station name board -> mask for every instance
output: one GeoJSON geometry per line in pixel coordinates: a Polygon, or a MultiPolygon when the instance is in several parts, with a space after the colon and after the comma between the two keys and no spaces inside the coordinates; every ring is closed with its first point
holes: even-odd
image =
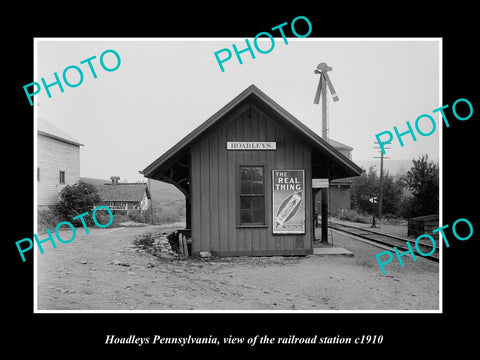
{"type": "Polygon", "coordinates": [[[276,142],[227,142],[227,150],[276,150],[276,142]]]}

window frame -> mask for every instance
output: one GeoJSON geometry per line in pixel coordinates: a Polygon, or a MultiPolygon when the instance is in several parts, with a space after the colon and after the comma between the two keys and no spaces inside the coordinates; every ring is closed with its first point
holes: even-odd
{"type": "Polygon", "coordinates": [[[244,163],[237,163],[236,170],[236,203],[237,201],[236,210],[237,228],[268,228],[267,205],[267,188],[268,184],[267,177],[269,173],[266,162],[246,162],[244,163]],[[255,195],[241,195],[241,167],[263,167],[263,194],[255,195]],[[263,223],[256,223],[242,224],[241,219],[241,197],[263,197],[263,223]]]}
{"type": "Polygon", "coordinates": [[[62,185],[66,183],[66,176],[65,171],[59,170],[59,184],[63,184],[62,185]],[[62,179],[62,173],[63,175],[63,182],[62,179]]]}

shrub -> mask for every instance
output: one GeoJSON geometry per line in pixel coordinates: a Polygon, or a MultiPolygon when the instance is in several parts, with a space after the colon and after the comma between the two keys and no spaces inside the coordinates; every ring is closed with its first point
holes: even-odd
{"type": "Polygon", "coordinates": [[[128,213],[128,218],[132,221],[140,223],[147,223],[147,215],[144,213],[139,212],[141,211],[136,210],[128,213]]]}
{"type": "Polygon", "coordinates": [[[65,220],[59,216],[54,208],[44,208],[42,209],[38,209],[37,214],[37,225],[38,231],[42,231],[47,228],[52,229],[53,229],[61,222],[65,220]]]}
{"type": "MultiPolygon", "coordinates": [[[[82,223],[80,219],[72,220],[72,218],[86,212],[90,214],[96,204],[100,203],[101,199],[94,185],[81,181],[79,181],[72,185],[66,185],[59,194],[61,200],[60,201],[56,208],[56,214],[64,220],[70,222],[76,226],[82,226],[82,223]]],[[[90,215],[83,218],[88,227],[89,226],[93,225],[93,221],[90,215]]]]}
{"type": "Polygon", "coordinates": [[[338,212],[334,215],[334,216],[341,220],[354,222],[365,223],[371,223],[373,218],[369,215],[364,214],[359,212],[355,210],[343,210],[338,212]]]}
{"type": "Polygon", "coordinates": [[[384,214],[382,218],[382,223],[390,225],[404,225],[406,224],[405,219],[404,219],[393,214],[384,214]]]}
{"type": "Polygon", "coordinates": [[[439,167],[438,162],[429,161],[427,153],[413,160],[413,166],[402,179],[403,186],[410,190],[413,197],[404,202],[400,209],[406,218],[429,214],[439,214],[439,167]]]}
{"type": "Polygon", "coordinates": [[[402,200],[400,204],[400,215],[404,218],[406,219],[414,217],[420,215],[424,215],[421,211],[421,206],[417,198],[413,197],[407,197],[402,200]]]}

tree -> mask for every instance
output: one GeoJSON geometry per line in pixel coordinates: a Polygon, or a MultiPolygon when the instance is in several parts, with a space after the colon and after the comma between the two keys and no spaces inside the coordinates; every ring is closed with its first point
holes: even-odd
{"type": "Polygon", "coordinates": [[[413,198],[405,203],[406,208],[403,211],[406,217],[413,217],[423,215],[438,214],[439,210],[439,168],[438,163],[432,161],[428,161],[428,154],[425,154],[416,159],[413,159],[413,166],[402,179],[402,184],[411,191],[413,198]]]}
{"type": "MultiPolygon", "coordinates": [[[[93,207],[101,202],[101,199],[94,185],[81,181],[79,181],[72,185],[66,185],[62,190],[59,195],[61,199],[59,204],[57,205],[56,210],[57,214],[62,217],[65,221],[69,221],[76,226],[81,226],[82,224],[80,219],[72,221],[72,218],[86,212],[91,212],[93,207]]],[[[92,225],[92,221],[91,217],[83,217],[87,225],[92,225]]]]}
{"type": "Polygon", "coordinates": [[[388,214],[397,215],[400,209],[400,205],[402,198],[402,194],[403,192],[401,183],[399,180],[395,180],[393,176],[387,171],[385,171],[383,179],[383,193],[382,210],[384,214],[388,214]]]}
{"type": "MultiPolygon", "coordinates": [[[[369,168],[368,173],[362,173],[361,176],[354,178],[351,189],[351,207],[370,214],[378,214],[378,203],[373,203],[369,200],[374,197],[379,198],[379,179],[373,166],[369,168]]],[[[383,196],[382,205],[383,213],[388,214],[398,214],[399,208],[402,198],[402,187],[398,180],[395,180],[393,176],[387,171],[384,172],[383,185],[383,196]]]]}
{"type": "Polygon", "coordinates": [[[351,192],[351,207],[370,214],[374,213],[376,211],[376,207],[368,200],[373,197],[378,196],[378,182],[379,180],[377,176],[373,166],[371,166],[368,171],[368,173],[362,172],[361,176],[354,178],[352,183],[351,192]]]}

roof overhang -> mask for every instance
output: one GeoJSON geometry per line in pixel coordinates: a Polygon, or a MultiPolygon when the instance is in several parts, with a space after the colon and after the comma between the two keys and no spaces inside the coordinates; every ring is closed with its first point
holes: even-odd
{"type": "Polygon", "coordinates": [[[72,140],[66,139],[62,137],[51,134],[40,130],[37,130],[37,132],[40,136],[41,135],[67,143],[73,145],[80,146],[84,146],[84,145],[78,142],[72,140]]]}

